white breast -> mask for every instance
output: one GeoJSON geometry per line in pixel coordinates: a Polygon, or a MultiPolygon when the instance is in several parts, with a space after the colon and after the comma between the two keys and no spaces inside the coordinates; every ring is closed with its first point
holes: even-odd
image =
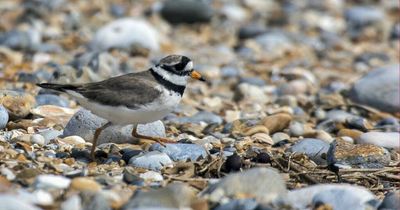
{"type": "Polygon", "coordinates": [[[71,95],[79,102],[81,106],[89,110],[94,114],[108,120],[114,124],[119,124],[123,125],[130,124],[147,123],[162,119],[173,110],[179,103],[181,99],[180,95],[172,91],[167,90],[161,87],[156,87],[163,91],[159,98],[148,104],[140,106],[138,109],[130,109],[125,106],[111,107],[113,106],[104,105],[94,102],[90,101],[79,94],[75,92],[69,91],[67,92],[71,95]]]}

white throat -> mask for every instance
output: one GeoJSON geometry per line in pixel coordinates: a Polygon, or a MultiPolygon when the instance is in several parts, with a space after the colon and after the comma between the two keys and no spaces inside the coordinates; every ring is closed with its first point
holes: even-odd
{"type": "Polygon", "coordinates": [[[151,68],[155,71],[154,72],[161,76],[166,80],[176,85],[184,86],[187,84],[188,76],[182,76],[171,73],[158,66],[155,66],[151,68]]]}

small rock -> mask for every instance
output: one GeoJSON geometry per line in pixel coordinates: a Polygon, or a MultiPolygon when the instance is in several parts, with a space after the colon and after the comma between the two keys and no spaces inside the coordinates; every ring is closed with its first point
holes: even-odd
{"type": "Polygon", "coordinates": [[[95,130],[104,125],[107,121],[93,114],[89,111],[85,109],[81,109],[73,115],[71,119],[69,121],[64,129],[63,136],[70,136],[75,135],[79,136],[88,141],[92,141],[93,139],[94,134],[95,130]]]}
{"type": "Polygon", "coordinates": [[[317,139],[306,138],[301,140],[291,147],[290,147],[289,151],[298,153],[302,153],[306,154],[309,158],[319,165],[327,163],[326,156],[330,146],[328,143],[322,140],[318,139],[317,139]]]}
{"type": "Polygon", "coordinates": [[[239,79],[239,83],[247,83],[252,85],[259,86],[261,87],[266,85],[266,82],[262,79],[258,77],[242,77],[239,79]]]}
{"type": "Polygon", "coordinates": [[[1,194],[0,197],[0,202],[2,206],[1,208],[5,210],[22,210],[20,209],[29,210],[39,210],[41,209],[32,204],[21,200],[13,195],[1,194]]]}
{"type": "Polygon", "coordinates": [[[276,132],[278,133],[274,133],[272,136],[273,142],[274,144],[278,142],[283,140],[287,140],[291,138],[290,137],[288,134],[281,132],[276,132]]]}
{"type": "Polygon", "coordinates": [[[346,119],[354,117],[358,117],[354,115],[342,110],[334,109],[332,110],[331,110],[326,113],[327,115],[327,119],[337,122],[346,122],[346,119]]]}
{"type": "Polygon", "coordinates": [[[400,102],[398,95],[400,91],[400,83],[398,79],[400,77],[399,68],[400,68],[399,64],[397,64],[376,69],[370,72],[365,76],[359,80],[355,82],[350,92],[350,98],[356,102],[359,103],[374,107],[382,111],[395,113],[399,112],[400,102]]]}
{"type": "Polygon", "coordinates": [[[80,194],[81,195],[82,205],[84,210],[112,210],[109,201],[102,193],[98,192],[89,191],[85,191],[80,194]]]}
{"type": "Polygon", "coordinates": [[[162,175],[160,173],[152,171],[148,171],[148,172],[143,173],[138,176],[144,180],[144,181],[149,182],[162,182],[164,180],[162,175]]]}
{"type": "Polygon", "coordinates": [[[154,122],[145,124],[139,124],[137,127],[137,133],[142,135],[156,137],[166,137],[165,128],[165,127],[162,121],[159,120],[154,122]]]}
{"type": "Polygon", "coordinates": [[[61,141],[67,144],[75,145],[84,144],[86,143],[84,139],[79,136],[70,136],[66,137],[60,140],[61,141]]]}
{"type": "Polygon", "coordinates": [[[39,133],[39,134],[43,136],[46,142],[49,142],[54,139],[63,134],[63,132],[58,130],[49,129],[39,133]]]}
{"type": "Polygon", "coordinates": [[[84,177],[78,177],[73,179],[72,179],[70,187],[71,189],[79,191],[95,191],[93,192],[99,191],[101,190],[101,186],[95,181],[91,179],[84,177]]]}
{"type": "Polygon", "coordinates": [[[83,209],[81,203],[81,197],[80,199],[79,195],[72,195],[72,196],[68,198],[64,201],[61,204],[60,209],[63,210],[81,210],[83,209]]]}
{"type": "Polygon", "coordinates": [[[66,99],[56,95],[50,94],[41,94],[36,96],[36,106],[47,105],[53,105],[63,107],[69,107],[69,101],[66,99]]]}
{"type": "Polygon", "coordinates": [[[386,166],[390,161],[390,155],[388,151],[381,147],[376,146],[368,144],[360,145],[354,145],[341,139],[338,139],[332,142],[327,155],[328,165],[334,164],[337,166],[345,165],[343,166],[353,166],[365,168],[380,168],[386,166]]]}
{"type": "Polygon", "coordinates": [[[395,191],[387,193],[385,197],[380,205],[378,209],[381,210],[391,210],[398,209],[400,205],[400,191],[398,190],[396,191],[395,191]]]}
{"type": "Polygon", "coordinates": [[[238,85],[236,91],[235,90],[234,100],[237,101],[253,101],[257,103],[266,103],[270,100],[266,93],[266,89],[265,91],[262,87],[255,86],[257,85],[253,85],[246,83],[242,83],[238,85]]]}
{"type": "Polygon", "coordinates": [[[149,50],[153,51],[157,51],[159,48],[159,38],[158,33],[154,27],[150,25],[147,21],[138,19],[130,18],[124,18],[115,20],[100,28],[95,34],[93,39],[91,43],[91,47],[98,50],[105,51],[113,48],[129,50],[133,47],[143,47],[149,50]]]}
{"type": "Polygon", "coordinates": [[[36,189],[46,189],[44,190],[53,189],[64,189],[68,188],[71,182],[71,180],[62,176],[49,174],[47,175],[41,175],[37,176],[35,181],[34,185],[36,189]]]}
{"type": "Polygon", "coordinates": [[[129,165],[136,167],[146,168],[152,170],[158,171],[165,167],[169,167],[173,165],[173,162],[167,154],[159,152],[160,151],[150,151],[152,152],[144,153],[144,154],[133,157],[129,160],[129,165]]]}
{"type": "Polygon", "coordinates": [[[25,117],[29,114],[31,109],[34,107],[35,103],[35,98],[31,95],[26,93],[8,90],[0,90],[0,104],[6,108],[8,112],[11,121],[12,120],[21,119],[25,117]]]}
{"type": "Polygon", "coordinates": [[[325,191],[319,193],[314,196],[312,202],[312,206],[328,205],[334,209],[351,209],[358,210],[373,209],[373,205],[372,207],[368,202],[366,203],[361,203],[362,199],[359,195],[356,194],[352,191],[340,189],[334,189],[325,191]]]}
{"type": "Polygon", "coordinates": [[[262,124],[267,127],[271,134],[275,133],[276,132],[281,131],[288,127],[292,119],[291,115],[283,113],[279,113],[277,114],[268,116],[261,120],[261,124],[262,124]]]}
{"type": "Polygon", "coordinates": [[[370,204],[367,203],[372,200],[376,200],[375,196],[367,189],[363,187],[353,185],[345,184],[319,184],[299,189],[293,190],[288,193],[286,198],[283,199],[284,203],[288,204],[294,209],[306,209],[313,204],[316,205],[318,200],[322,200],[325,196],[330,195],[331,197],[328,196],[328,200],[323,200],[328,203],[333,202],[337,205],[341,203],[349,205],[357,205],[355,206],[348,206],[344,208],[332,208],[335,209],[354,209],[352,208],[360,205],[365,207],[361,209],[371,209],[366,207],[370,204]],[[336,199],[335,196],[340,195],[336,192],[342,192],[348,196],[341,196],[336,199]],[[355,202],[356,204],[352,203],[355,202]]]}
{"type": "Polygon", "coordinates": [[[190,117],[186,117],[178,118],[178,122],[181,123],[193,123],[198,124],[202,122],[209,124],[213,123],[220,124],[224,121],[223,120],[220,116],[215,114],[211,112],[205,111],[201,111],[190,117]]]}
{"type": "Polygon", "coordinates": [[[229,172],[235,171],[239,171],[241,169],[243,160],[242,159],[237,153],[234,153],[226,159],[225,164],[225,169],[229,172]]]}
{"type": "Polygon", "coordinates": [[[213,11],[210,5],[202,1],[190,0],[168,0],[164,2],[164,3],[160,12],[162,17],[171,23],[175,24],[184,23],[188,23],[209,22],[213,15],[213,11]]]}
{"type": "Polygon", "coordinates": [[[72,116],[75,114],[76,110],[74,109],[63,107],[51,105],[43,105],[32,109],[31,112],[34,115],[39,116],[56,123],[61,124],[65,126],[72,116]]]}
{"type": "Polygon", "coordinates": [[[340,129],[338,133],[337,132],[337,136],[341,137],[346,136],[351,137],[353,139],[357,139],[364,133],[355,129],[340,129]]]}
{"type": "Polygon", "coordinates": [[[244,39],[253,38],[266,32],[267,30],[265,26],[261,24],[245,24],[244,26],[239,29],[238,34],[239,39],[244,39]]]}
{"type": "Polygon", "coordinates": [[[151,190],[147,192],[143,191],[138,192],[133,198],[129,200],[127,204],[121,210],[142,209],[189,209],[191,204],[194,200],[195,196],[194,190],[184,184],[171,184],[166,187],[154,190],[151,190]]]}
{"type": "Polygon", "coordinates": [[[5,128],[7,124],[9,119],[9,115],[6,108],[2,105],[0,105],[0,130],[5,128]]]}
{"type": "Polygon", "coordinates": [[[48,143],[42,135],[38,134],[33,134],[30,138],[31,143],[33,144],[37,144],[41,146],[42,146],[48,143]]]}
{"type": "Polygon", "coordinates": [[[39,189],[32,192],[30,192],[26,190],[20,189],[22,190],[18,190],[18,195],[17,193],[16,197],[23,201],[28,201],[26,202],[32,203],[38,205],[45,206],[49,206],[53,204],[54,202],[54,200],[52,196],[49,192],[39,189]]]}
{"type": "Polygon", "coordinates": [[[368,132],[362,134],[357,138],[355,138],[358,144],[372,144],[374,145],[383,147],[388,148],[400,149],[400,134],[397,132],[368,132]]]}
{"type": "Polygon", "coordinates": [[[253,199],[237,199],[233,200],[232,200],[225,204],[223,204],[214,209],[216,210],[253,210],[257,209],[258,205],[258,203],[253,199]]]}
{"type": "Polygon", "coordinates": [[[138,155],[142,153],[144,151],[140,150],[135,150],[127,149],[129,150],[124,150],[123,154],[122,155],[122,160],[124,160],[126,164],[128,164],[130,159],[133,157],[138,155]]]}
{"type": "Polygon", "coordinates": [[[225,198],[234,198],[237,196],[244,195],[248,198],[254,197],[257,202],[268,203],[274,200],[280,196],[284,196],[286,193],[286,186],[284,181],[280,174],[276,170],[268,168],[253,168],[245,171],[232,174],[229,175],[220,180],[219,182],[209,187],[204,193],[206,197],[213,202],[217,202],[221,201],[225,198]],[[253,180],[250,183],[249,180],[253,180]]]}
{"type": "Polygon", "coordinates": [[[187,161],[185,160],[195,161],[199,159],[206,158],[207,154],[205,150],[202,146],[195,144],[184,144],[180,143],[174,144],[165,144],[165,147],[157,143],[158,144],[153,144],[150,148],[150,150],[153,150],[161,152],[166,154],[174,161],[187,161]]]}
{"type": "Polygon", "coordinates": [[[81,150],[79,149],[73,148],[71,152],[71,157],[78,161],[86,163],[88,163],[92,160],[91,159],[89,151],[85,150],[81,150]]]}

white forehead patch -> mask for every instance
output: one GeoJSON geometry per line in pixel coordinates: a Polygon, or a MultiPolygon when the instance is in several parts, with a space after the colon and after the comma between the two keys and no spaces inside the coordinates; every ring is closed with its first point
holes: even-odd
{"type": "Polygon", "coordinates": [[[186,64],[188,65],[186,65],[184,70],[187,71],[194,69],[193,68],[193,62],[191,61],[186,64]]]}

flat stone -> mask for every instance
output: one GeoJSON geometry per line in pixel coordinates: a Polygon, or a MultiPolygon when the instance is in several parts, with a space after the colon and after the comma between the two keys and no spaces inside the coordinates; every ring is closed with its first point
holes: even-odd
{"type": "Polygon", "coordinates": [[[62,176],[49,174],[47,175],[41,175],[37,176],[35,181],[34,184],[35,188],[38,189],[64,189],[68,188],[71,182],[71,180],[62,176]]]}
{"type": "Polygon", "coordinates": [[[167,154],[159,152],[160,151],[152,151],[147,153],[146,153],[132,157],[129,161],[129,165],[136,167],[144,168],[152,170],[158,171],[165,167],[173,166],[173,162],[167,154]]]}
{"type": "Polygon", "coordinates": [[[68,136],[60,140],[61,141],[67,144],[75,145],[84,144],[86,143],[84,139],[79,136],[68,136]]]}
{"type": "Polygon", "coordinates": [[[320,164],[325,164],[327,163],[326,156],[330,147],[328,143],[324,141],[319,139],[306,138],[301,140],[291,147],[289,149],[290,152],[303,153],[305,154],[312,160],[316,163],[322,165],[320,164]]]}
{"type": "Polygon", "coordinates": [[[400,134],[397,132],[368,132],[360,135],[356,140],[358,144],[371,144],[387,148],[400,149],[400,134]]]}
{"type": "Polygon", "coordinates": [[[82,206],[84,210],[112,210],[109,200],[101,193],[99,192],[87,191],[85,191],[81,193],[82,206]]]}
{"type": "Polygon", "coordinates": [[[100,185],[95,181],[91,179],[84,177],[79,177],[72,179],[70,187],[71,189],[79,191],[94,191],[94,192],[102,190],[101,189],[101,185],[100,185]]]}
{"type": "Polygon", "coordinates": [[[123,210],[144,209],[184,209],[189,208],[195,197],[194,190],[184,184],[180,183],[181,184],[175,183],[176,184],[171,184],[164,188],[157,189],[155,190],[151,190],[147,192],[143,191],[138,192],[133,198],[129,200],[127,204],[122,208],[123,210]]]}
{"type": "Polygon", "coordinates": [[[226,198],[237,198],[246,195],[247,198],[255,198],[259,202],[264,203],[268,203],[274,200],[280,196],[285,196],[286,192],[286,186],[284,181],[280,174],[274,169],[266,168],[253,168],[245,171],[231,174],[221,179],[221,180],[204,191],[204,195],[213,202],[219,202],[226,198]]]}
{"type": "Polygon", "coordinates": [[[150,148],[150,150],[155,150],[166,154],[174,161],[187,161],[185,160],[195,161],[199,159],[204,158],[208,155],[207,154],[205,150],[202,146],[195,144],[186,144],[178,143],[176,144],[165,144],[165,147],[159,144],[153,144],[150,148]]]}
{"type": "Polygon", "coordinates": [[[129,50],[132,46],[136,46],[143,47],[152,51],[157,51],[159,48],[159,37],[158,33],[154,27],[147,21],[133,18],[122,18],[113,21],[100,28],[95,34],[93,39],[91,43],[91,47],[98,50],[105,51],[112,48],[122,49],[129,50]]]}
{"type": "Polygon", "coordinates": [[[77,210],[81,210],[82,208],[81,201],[81,197],[80,199],[79,195],[72,195],[72,196],[68,198],[64,201],[61,204],[60,209],[63,210],[73,210],[73,209],[77,210]]]}
{"type": "Polygon", "coordinates": [[[5,210],[19,210],[23,209],[26,210],[39,210],[41,209],[32,204],[24,201],[22,201],[14,195],[0,194],[0,198],[1,208],[5,210]]]}
{"type": "Polygon", "coordinates": [[[347,142],[339,138],[333,142],[332,142],[329,150],[327,155],[328,165],[334,164],[338,166],[342,165],[347,166],[357,167],[364,168],[380,168],[385,166],[389,164],[390,160],[390,156],[389,152],[385,149],[381,147],[369,144],[357,145],[347,142]]]}
{"type": "Polygon", "coordinates": [[[292,121],[292,116],[288,114],[284,113],[280,113],[272,115],[266,117],[262,119],[260,123],[267,127],[271,135],[272,134],[283,130],[289,126],[291,121],[292,121]]]}
{"type": "Polygon", "coordinates": [[[193,0],[166,0],[163,5],[160,12],[161,16],[169,22],[175,24],[184,23],[188,23],[209,22],[213,14],[213,11],[211,6],[205,2],[193,0]]]}
{"type": "Polygon", "coordinates": [[[392,65],[378,68],[370,72],[359,80],[355,82],[350,92],[350,98],[354,101],[358,103],[364,104],[378,109],[382,111],[394,113],[399,112],[400,108],[400,100],[398,96],[400,91],[400,84],[399,79],[400,75],[399,71],[400,67],[399,64],[392,65]]]}
{"type": "MultiPolygon", "coordinates": [[[[367,210],[368,203],[372,200],[376,200],[376,196],[367,189],[363,187],[347,184],[320,184],[311,186],[290,191],[285,198],[280,198],[285,204],[290,206],[295,209],[306,209],[311,206],[314,205],[319,201],[323,201],[324,203],[338,205],[342,202],[343,206],[350,207],[358,207],[362,206],[367,210]],[[342,193],[348,196],[338,196],[342,193]]],[[[354,209],[352,208],[332,208],[335,209],[354,209]]]]}
{"type": "Polygon", "coordinates": [[[11,120],[21,119],[25,117],[29,114],[31,109],[34,107],[35,103],[35,98],[31,95],[27,93],[8,90],[0,90],[0,103],[3,107],[7,109],[9,116],[11,120]]]}
{"type": "Polygon", "coordinates": [[[69,121],[64,129],[63,136],[69,136],[76,135],[81,137],[87,141],[93,141],[94,131],[103,125],[108,122],[107,121],[93,114],[88,110],[84,109],[80,109],[79,111],[75,113],[69,121]]]}
{"type": "Polygon", "coordinates": [[[47,105],[53,105],[63,107],[69,107],[69,102],[68,100],[57,95],[49,94],[41,94],[36,96],[36,106],[47,105]]]}

